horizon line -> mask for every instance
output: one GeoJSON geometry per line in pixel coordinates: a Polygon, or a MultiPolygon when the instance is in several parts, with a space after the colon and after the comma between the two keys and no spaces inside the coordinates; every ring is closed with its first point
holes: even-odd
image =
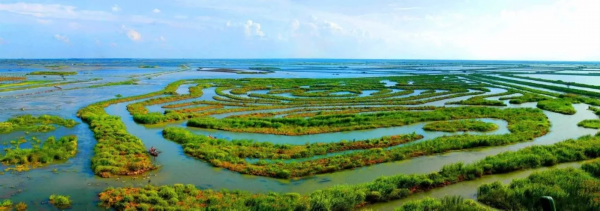
{"type": "Polygon", "coordinates": [[[411,61],[409,60],[418,61],[503,61],[526,62],[600,62],[600,60],[595,61],[591,60],[529,60],[507,59],[400,59],[380,58],[382,59],[374,58],[307,58],[282,58],[284,57],[276,58],[154,58],[150,57],[146,58],[124,57],[104,58],[93,58],[90,57],[86,58],[0,58],[0,60],[66,60],[74,60],[97,59],[133,59],[131,60],[140,59],[169,60],[169,59],[174,60],[400,60],[411,61]]]}

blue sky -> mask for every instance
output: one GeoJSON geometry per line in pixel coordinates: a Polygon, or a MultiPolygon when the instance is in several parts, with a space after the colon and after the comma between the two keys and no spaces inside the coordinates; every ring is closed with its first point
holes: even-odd
{"type": "Polygon", "coordinates": [[[600,6],[600,1],[594,0],[545,1],[541,0],[508,0],[498,1],[476,0],[338,0],[334,1],[312,0],[293,1],[289,0],[178,0],[163,1],[153,0],[138,1],[92,0],[81,1],[51,0],[19,1],[1,0],[0,5],[0,58],[247,58],[377,58],[400,59],[469,59],[526,60],[600,60],[600,13],[596,11],[600,6]]]}

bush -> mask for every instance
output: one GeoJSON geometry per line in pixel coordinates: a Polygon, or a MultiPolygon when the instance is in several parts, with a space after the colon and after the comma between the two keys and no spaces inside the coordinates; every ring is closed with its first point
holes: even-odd
{"type": "Polygon", "coordinates": [[[51,204],[58,208],[63,209],[70,207],[72,205],[72,201],[70,200],[70,196],[62,195],[54,195],[54,194],[49,197],[49,199],[51,204]]]}

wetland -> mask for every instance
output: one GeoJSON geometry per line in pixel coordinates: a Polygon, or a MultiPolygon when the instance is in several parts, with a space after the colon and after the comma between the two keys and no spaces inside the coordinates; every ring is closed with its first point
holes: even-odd
{"type": "MultiPolygon", "coordinates": [[[[560,209],[569,209],[580,203],[596,200],[598,191],[589,185],[598,183],[600,147],[599,126],[600,87],[592,80],[580,80],[586,73],[533,73],[527,69],[539,69],[538,65],[526,62],[488,61],[487,68],[502,67],[491,72],[466,67],[480,64],[476,61],[347,60],[284,60],[88,59],[78,61],[76,66],[67,60],[46,60],[42,66],[39,60],[0,60],[0,171],[0,206],[18,210],[24,206],[30,209],[119,210],[224,209],[249,210],[350,210],[361,209],[384,210],[414,210],[425,206],[480,210],[497,209],[533,209],[539,205],[518,197],[523,191],[552,196],[560,209]],[[510,66],[524,70],[506,73],[501,70],[510,66]],[[550,191],[546,181],[552,181],[556,191],[550,191]],[[586,191],[573,193],[578,188],[586,191]]],[[[597,67],[596,63],[568,63],[555,66],[570,71],[597,67]]],[[[599,205],[590,203],[588,209],[597,209],[599,205]]],[[[552,61],[542,67],[555,65],[552,61]]]]}

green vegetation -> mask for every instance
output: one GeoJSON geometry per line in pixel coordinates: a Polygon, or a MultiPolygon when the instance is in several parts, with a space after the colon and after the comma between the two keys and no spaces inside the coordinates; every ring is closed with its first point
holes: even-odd
{"type": "Polygon", "coordinates": [[[509,103],[514,104],[519,104],[531,102],[537,102],[547,100],[553,99],[551,98],[536,94],[525,93],[520,96],[512,97],[501,97],[500,100],[505,100],[509,99],[510,100],[509,103]]]}
{"type": "Polygon", "coordinates": [[[104,108],[112,104],[126,102],[153,97],[165,94],[176,94],[176,89],[182,84],[186,82],[182,80],[171,83],[164,90],[143,95],[113,99],[92,104],[79,110],[77,114],[82,120],[88,124],[98,142],[94,148],[95,155],[92,158],[92,168],[95,174],[104,177],[110,177],[114,175],[136,175],[159,167],[152,164],[144,146],[140,139],[128,133],[124,124],[118,116],[113,116],[109,115],[105,112],[104,108]]]}
{"type": "Polygon", "coordinates": [[[132,79],[130,80],[115,82],[111,82],[100,84],[89,86],[86,88],[94,88],[110,86],[128,85],[136,85],[138,84],[138,80],[136,79],[132,79]]]}
{"type": "MultiPolygon", "coordinates": [[[[287,123],[302,126],[290,131],[298,133],[305,128],[310,128],[312,124],[318,126],[315,131],[326,131],[320,125],[333,124],[326,127],[330,129],[339,124],[348,126],[347,130],[354,130],[358,128],[375,128],[383,124],[400,125],[423,121],[435,121],[455,119],[492,118],[505,119],[508,123],[508,129],[513,133],[498,135],[460,135],[439,137],[434,139],[396,148],[386,149],[375,149],[350,153],[312,160],[290,163],[277,162],[273,163],[263,162],[252,164],[243,159],[229,154],[230,149],[217,150],[207,147],[188,145],[183,147],[194,148],[185,150],[189,154],[207,161],[216,166],[222,167],[245,174],[250,174],[282,178],[299,177],[336,171],[381,163],[401,160],[421,156],[447,152],[451,150],[469,149],[474,147],[503,145],[527,141],[543,135],[548,132],[549,125],[545,116],[541,110],[535,109],[501,109],[481,107],[462,107],[458,108],[446,108],[423,112],[392,112],[358,115],[337,115],[318,117],[313,118],[317,120],[328,120],[315,123],[311,123],[310,118],[305,123],[303,119],[254,118],[230,119],[238,123],[231,125],[239,125],[247,119],[255,121],[252,125],[244,125],[240,128],[251,128],[262,123],[261,128],[270,123],[261,120],[274,121],[281,124],[287,123]],[[349,120],[335,119],[329,120],[330,117],[349,117],[349,120]]],[[[184,140],[188,140],[184,134],[181,138],[167,137],[180,143],[184,140]]],[[[266,130],[253,130],[277,133],[277,128],[271,127],[266,130]]]]}
{"type": "MultiPolygon", "coordinates": [[[[193,185],[156,186],[117,188],[110,188],[100,193],[101,206],[124,210],[130,208],[148,209],[158,207],[165,209],[169,207],[175,209],[184,207],[188,208],[254,210],[351,210],[359,206],[403,198],[414,193],[478,178],[487,175],[504,173],[546,166],[550,166],[561,163],[593,159],[600,156],[600,137],[584,136],[574,140],[570,139],[553,145],[539,146],[533,146],[518,150],[501,153],[470,164],[457,163],[444,166],[440,171],[427,174],[399,175],[379,178],[372,182],[356,185],[343,185],[319,190],[307,195],[292,193],[281,194],[277,193],[260,194],[253,194],[242,191],[230,191],[196,190],[193,185]],[[172,198],[178,198],[177,202],[172,198]]],[[[592,189],[600,186],[596,185],[592,189]]]]}
{"type": "MultiPolygon", "coordinates": [[[[52,81],[26,81],[21,83],[15,84],[1,84],[0,87],[10,87],[0,90],[0,92],[5,92],[19,90],[34,89],[32,88],[48,87],[65,85],[70,84],[81,83],[95,81],[100,80],[102,79],[97,78],[93,78],[95,79],[85,80],[68,81],[55,83],[49,83],[52,81]]],[[[75,87],[77,88],[73,88],[73,89],[77,89],[80,87],[75,87]]]]}
{"type": "MultiPolygon", "coordinates": [[[[106,113],[103,108],[111,103],[120,102],[115,100],[93,104],[80,110],[77,115],[88,124],[93,132],[95,137],[98,142],[94,149],[95,154],[92,158],[92,168],[95,174],[105,177],[110,177],[113,175],[130,175],[139,174],[152,169],[157,168],[151,162],[141,141],[136,137],[126,132],[125,126],[118,116],[111,116],[106,113]]],[[[118,98],[119,100],[126,98],[118,98]]]]}
{"type": "Polygon", "coordinates": [[[471,131],[486,132],[496,130],[498,129],[498,126],[493,123],[484,122],[480,120],[461,120],[459,121],[451,121],[435,122],[426,124],[423,128],[424,130],[433,131],[458,132],[456,131],[471,131]]]}
{"type": "Polygon", "coordinates": [[[26,75],[55,75],[64,76],[73,75],[77,75],[77,72],[69,72],[63,71],[59,72],[53,71],[37,71],[29,73],[26,75]]]}
{"type": "Polygon", "coordinates": [[[575,108],[573,107],[571,102],[562,98],[556,98],[556,99],[540,101],[537,103],[537,107],[541,109],[559,113],[571,115],[575,114],[576,112],[575,108]]]}
{"type": "Polygon", "coordinates": [[[584,120],[578,123],[578,126],[586,128],[599,129],[600,129],[600,119],[592,119],[588,120],[584,120]]]}
{"type": "Polygon", "coordinates": [[[30,149],[20,149],[18,145],[13,148],[5,148],[5,154],[0,154],[0,161],[5,165],[15,165],[17,166],[16,170],[26,170],[30,167],[34,168],[54,162],[67,160],[75,155],[77,150],[77,137],[73,135],[65,136],[56,141],[54,137],[50,137],[41,145],[35,145],[30,149]]]}
{"type": "Polygon", "coordinates": [[[596,210],[600,209],[600,180],[594,177],[599,170],[599,160],[581,167],[585,170],[571,168],[550,170],[534,173],[524,179],[517,179],[512,181],[510,185],[506,186],[500,182],[496,182],[479,187],[478,192],[478,200],[484,203],[497,208],[505,210],[537,210],[540,206],[538,199],[542,196],[551,196],[555,201],[557,210],[596,210]]]}
{"type": "Polygon", "coordinates": [[[468,199],[464,199],[458,196],[447,196],[441,199],[436,199],[427,197],[421,200],[410,201],[395,209],[395,211],[421,211],[425,210],[430,211],[484,211],[493,210],[483,206],[472,200],[468,199]]]}
{"type": "Polygon", "coordinates": [[[70,196],[60,195],[54,195],[54,194],[50,196],[49,199],[50,204],[51,204],[60,209],[65,209],[71,207],[72,203],[71,199],[70,201],[70,196]]]}
{"type": "Polygon", "coordinates": [[[27,206],[25,203],[21,202],[14,204],[11,200],[7,199],[6,199],[0,202],[0,211],[10,211],[14,209],[14,210],[19,211],[25,211],[27,210],[27,206]]]}
{"type": "MultiPolygon", "coordinates": [[[[280,178],[301,177],[314,174],[324,173],[368,165],[381,162],[376,156],[381,155],[384,148],[417,140],[424,137],[416,134],[388,136],[375,139],[363,140],[349,142],[345,141],[337,143],[317,143],[308,145],[278,145],[270,143],[260,143],[249,140],[236,140],[230,141],[192,134],[187,130],[180,128],[166,128],[163,132],[163,136],[182,145],[186,154],[206,161],[216,166],[225,168],[245,174],[249,174],[280,178]],[[320,159],[315,161],[308,161],[296,163],[286,163],[280,162],[270,163],[262,160],[255,163],[246,162],[245,158],[273,159],[290,159],[303,158],[332,153],[360,149],[373,149],[364,153],[355,153],[320,159]]],[[[391,159],[383,157],[383,161],[391,159]]]]}
{"type": "Polygon", "coordinates": [[[48,132],[56,129],[53,125],[57,125],[69,128],[73,127],[78,123],[73,120],[69,119],[64,119],[58,116],[46,115],[37,116],[27,115],[22,115],[10,118],[5,122],[0,122],[0,133],[10,133],[14,131],[44,132],[48,132]]]}
{"type": "Polygon", "coordinates": [[[499,109],[484,107],[459,107],[457,108],[439,108],[433,111],[417,112],[400,111],[396,112],[383,112],[367,114],[352,114],[340,115],[318,116],[306,119],[302,118],[271,118],[217,119],[204,117],[191,119],[187,124],[189,126],[212,129],[229,130],[227,131],[261,133],[290,135],[298,135],[323,133],[377,128],[399,126],[426,121],[433,121],[454,120],[478,118],[495,118],[504,119],[510,122],[516,123],[516,119],[539,121],[543,124],[547,124],[544,114],[538,110],[532,109],[499,109]],[[511,120],[512,116],[518,113],[528,117],[514,117],[515,119],[511,120]],[[524,114],[527,110],[531,114],[524,114]]]}
{"type": "Polygon", "coordinates": [[[157,68],[160,66],[154,65],[155,66],[152,65],[139,65],[138,68],[157,68]]]}
{"type": "Polygon", "coordinates": [[[448,102],[445,104],[450,104],[469,105],[473,105],[494,106],[507,106],[504,102],[496,100],[486,100],[485,98],[501,96],[513,94],[517,92],[516,90],[509,90],[509,91],[496,94],[492,94],[486,95],[477,96],[464,100],[453,102],[448,102]]]}
{"type": "MultiPolygon", "coordinates": [[[[47,80],[28,80],[24,81],[21,81],[13,83],[3,83],[5,84],[0,83],[0,88],[5,88],[7,89],[11,87],[18,87],[20,86],[25,87],[33,85],[37,85],[50,83],[53,81],[47,80]]],[[[4,91],[3,89],[2,91],[4,91]]]]}
{"type": "Polygon", "coordinates": [[[196,115],[190,113],[170,112],[163,114],[156,112],[148,112],[145,106],[165,103],[177,101],[199,97],[203,95],[202,89],[209,85],[200,85],[194,86],[189,88],[189,94],[185,95],[178,95],[174,90],[170,92],[171,96],[160,97],[147,100],[136,103],[130,104],[127,107],[128,111],[133,115],[133,118],[136,122],[146,124],[154,124],[187,119],[192,117],[196,115]]]}

